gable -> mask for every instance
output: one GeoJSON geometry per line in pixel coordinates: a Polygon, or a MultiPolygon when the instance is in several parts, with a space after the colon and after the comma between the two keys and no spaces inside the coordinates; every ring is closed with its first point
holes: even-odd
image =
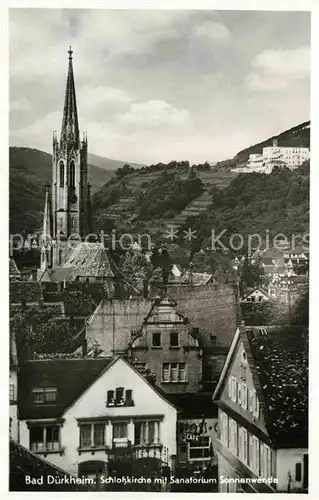
{"type": "Polygon", "coordinates": [[[244,419],[249,423],[259,428],[264,433],[268,435],[265,422],[265,417],[263,411],[262,404],[258,396],[259,391],[256,385],[256,377],[254,373],[252,359],[250,353],[246,348],[240,337],[236,347],[224,378],[223,384],[220,389],[220,394],[219,401],[223,406],[227,413],[227,408],[244,419]]]}
{"type": "Polygon", "coordinates": [[[118,358],[82,394],[79,398],[65,413],[65,418],[71,417],[78,418],[91,418],[120,416],[155,415],[163,416],[168,414],[173,415],[176,413],[176,409],[167,401],[137,372],[126,362],[122,359],[118,358]],[[107,391],[114,390],[121,388],[132,391],[132,399],[135,406],[110,407],[106,405],[107,399],[107,391]]]}

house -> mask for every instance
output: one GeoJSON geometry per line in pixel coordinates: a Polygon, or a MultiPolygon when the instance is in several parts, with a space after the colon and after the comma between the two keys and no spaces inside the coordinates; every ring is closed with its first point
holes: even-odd
{"type": "Polygon", "coordinates": [[[130,350],[132,358],[139,366],[143,365],[153,374],[157,384],[163,391],[176,393],[183,392],[197,392],[200,388],[200,382],[202,374],[202,351],[193,329],[189,328],[188,319],[177,311],[177,303],[166,294],[153,302],[152,306],[141,324],[141,328],[132,334],[130,342],[130,350]]]}
{"type": "Polygon", "coordinates": [[[203,470],[209,465],[217,465],[217,457],[214,448],[214,440],[216,439],[218,430],[218,406],[212,402],[211,393],[202,394],[202,393],[181,393],[177,394],[168,394],[169,400],[173,402],[178,409],[177,434],[177,469],[182,476],[183,471],[187,471],[187,475],[191,475],[192,471],[203,470]]]}
{"type": "Polygon", "coordinates": [[[254,303],[258,303],[268,301],[270,298],[267,292],[261,288],[256,288],[251,291],[245,294],[242,300],[243,303],[253,302],[254,303]]]}
{"type": "Polygon", "coordinates": [[[37,360],[25,362],[21,368],[19,383],[20,444],[74,476],[94,476],[97,480],[102,475],[135,475],[150,475],[165,467],[174,470],[176,457],[176,427],[177,411],[171,402],[167,401],[161,391],[150,383],[133,367],[121,357],[114,358],[37,360]]]}
{"type": "Polygon", "coordinates": [[[308,483],[308,333],[306,328],[294,327],[250,327],[240,326],[236,332],[217,386],[212,399],[218,404],[219,424],[219,436],[215,443],[218,456],[218,463],[221,492],[307,492],[308,483]]]}

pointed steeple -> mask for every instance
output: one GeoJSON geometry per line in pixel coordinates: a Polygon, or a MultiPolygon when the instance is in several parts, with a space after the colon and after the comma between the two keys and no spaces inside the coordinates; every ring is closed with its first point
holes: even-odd
{"type": "Polygon", "coordinates": [[[51,207],[50,190],[50,186],[48,183],[45,187],[46,189],[45,202],[44,213],[43,224],[42,235],[42,239],[46,241],[52,238],[52,214],[51,207]]]}
{"type": "Polygon", "coordinates": [[[76,98],[74,79],[73,68],[72,56],[73,52],[70,46],[68,53],[69,55],[69,62],[68,75],[67,79],[65,96],[63,116],[61,134],[61,142],[66,141],[74,142],[75,144],[79,144],[79,131],[76,98]]]}
{"type": "Polygon", "coordinates": [[[52,214],[50,194],[50,185],[47,183],[46,188],[45,205],[44,210],[43,225],[41,239],[41,263],[40,267],[42,271],[52,266],[52,229],[53,231],[52,222],[52,214]]]}

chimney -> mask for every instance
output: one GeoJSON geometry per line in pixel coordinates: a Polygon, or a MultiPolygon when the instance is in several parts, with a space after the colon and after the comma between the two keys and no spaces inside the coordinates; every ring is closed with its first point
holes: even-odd
{"type": "Polygon", "coordinates": [[[278,140],[279,139],[275,138],[273,140],[273,147],[277,147],[278,145],[278,140]]]}

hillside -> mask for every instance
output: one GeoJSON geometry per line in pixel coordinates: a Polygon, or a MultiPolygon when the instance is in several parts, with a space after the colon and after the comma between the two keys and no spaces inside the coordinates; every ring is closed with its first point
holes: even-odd
{"type": "MultiPolygon", "coordinates": [[[[17,232],[24,230],[31,232],[38,228],[41,223],[44,201],[44,187],[47,182],[51,182],[52,170],[52,159],[51,155],[40,150],[23,147],[10,147],[9,156],[9,178],[10,200],[10,231],[17,232]]],[[[98,167],[89,163],[89,176],[92,187],[93,194],[112,177],[113,172],[98,167]]]]}
{"type": "MultiPolygon", "coordinates": [[[[223,245],[229,248],[231,234],[240,234],[244,242],[243,252],[246,247],[249,235],[260,235],[261,240],[265,241],[268,233],[270,240],[270,246],[273,237],[280,234],[285,235],[292,242],[292,235],[296,235],[296,245],[302,243],[297,236],[309,233],[309,184],[310,178],[309,161],[302,166],[292,171],[287,169],[275,170],[269,175],[257,173],[240,173],[226,188],[215,195],[211,204],[199,217],[189,219],[185,222],[184,229],[193,228],[196,232],[196,239],[195,246],[199,248],[211,247],[211,231],[214,230],[217,236],[224,231],[220,239],[223,245]]],[[[238,237],[234,241],[234,246],[240,245],[240,241],[238,237]]],[[[257,245],[257,238],[254,238],[253,245],[257,245]]]]}
{"type": "Polygon", "coordinates": [[[310,147],[310,121],[306,121],[301,124],[283,132],[278,135],[269,138],[259,143],[250,146],[238,152],[234,158],[216,163],[214,167],[217,169],[223,167],[232,168],[241,166],[247,162],[250,154],[261,154],[264,147],[271,146],[275,137],[278,141],[278,146],[297,147],[310,147]]]}
{"type": "Polygon", "coordinates": [[[88,160],[89,164],[95,165],[95,166],[100,168],[101,169],[110,171],[114,171],[121,167],[126,163],[137,169],[142,167],[143,165],[136,163],[130,162],[126,162],[118,160],[111,159],[94,154],[90,153],[88,153],[88,160]]]}
{"type": "Polygon", "coordinates": [[[143,168],[123,176],[118,174],[113,178],[93,196],[93,209],[95,214],[96,228],[107,230],[112,226],[125,230],[135,231],[146,230],[154,235],[167,225],[181,226],[189,216],[201,213],[212,202],[211,189],[224,189],[237,174],[232,172],[216,172],[207,167],[191,167],[182,163],[174,162],[174,165],[165,165],[161,164],[143,168]]]}

